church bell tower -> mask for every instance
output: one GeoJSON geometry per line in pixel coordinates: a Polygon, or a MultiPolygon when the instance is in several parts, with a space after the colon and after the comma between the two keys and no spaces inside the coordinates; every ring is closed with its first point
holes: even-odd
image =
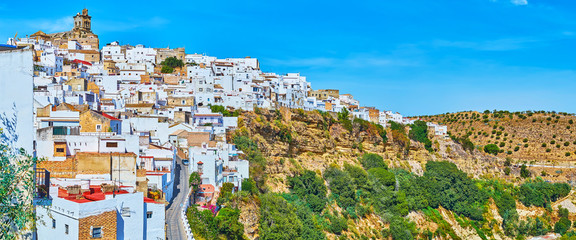
{"type": "Polygon", "coordinates": [[[91,32],[91,16],[88,15],[88,10],[83,8],[82,13],[77,13],[76,17],[75,15],[74,18],[74,26],[73,30],[76,31],[82,31],[91,32]]]}

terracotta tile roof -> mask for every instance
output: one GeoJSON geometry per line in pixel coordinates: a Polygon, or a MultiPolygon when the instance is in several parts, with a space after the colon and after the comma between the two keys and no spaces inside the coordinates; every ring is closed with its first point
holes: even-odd
{"type": "Polygon", "coordinates": [[[129,108],[134,108],[143,107],[150,108],[154,106],[154,104],[152,103],[140,103],[136,104],[126,104],[126,107],[129,108]]]}

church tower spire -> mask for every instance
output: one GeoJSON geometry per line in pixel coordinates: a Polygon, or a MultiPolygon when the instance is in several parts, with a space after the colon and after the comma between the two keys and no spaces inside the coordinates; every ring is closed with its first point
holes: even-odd
{"type": "Polygon", "coordinates": [[[80,31],[91,32],[91,16],[88,15],[88,10],[83,8],[82,13],[77,13],[76,17],[75,15],[74,18],[74,26],[73,31],[80,31]]]}

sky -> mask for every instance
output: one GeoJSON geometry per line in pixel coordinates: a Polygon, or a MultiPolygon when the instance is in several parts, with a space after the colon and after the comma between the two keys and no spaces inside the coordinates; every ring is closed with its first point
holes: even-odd
{"type": "Polygon", "coordinates": [[[162,5],[157,1],[61,1],[57,4],[47,4],[43,1],[29,0],[26,8],[7,2],[0,3],[0,41],[4,42],[15,34],[22,38],[39,30],[49,33],[70,30],[73,24],[72,16],[86,7],[92,17],[92,31],[99,36],[101,45],[117,40],[122,44],[142,44],[153,47],[186,47],[186,53],[203,53],[221,58],[251,56],[259,59],[262,71],[282,74],[298,72],[307,77],[313,89],[339,89],[341,93],[350,93],[364,105],[399,112],[407,116],[436,114],[468,110],[509,110],[513,111],[540,110],[576,113],[576,1],[558,0],[408,0],[401,1],[379,0],[344,1],[305,0],[279,1],[235,1],[227,0],[166,2],[162,5]]]}

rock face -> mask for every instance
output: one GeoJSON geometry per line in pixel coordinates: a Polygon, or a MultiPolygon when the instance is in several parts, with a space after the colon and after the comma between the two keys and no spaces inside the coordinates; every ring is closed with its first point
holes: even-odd
{"type": "MultiPolygon", "coordinates": [[[[321,174],[332,164],[343,166],[344,164],[359,165],[358,158],[365,153],[373,153],[381,155],[390,167],[401,168],[419,175],[423,175],[427,161],[449,161],[455,163],[459,168],[473,178],[488,177],[507,178],[504,174],[504,159],[499,156],[492,156],[478,150],[467,151],[459,144],[449,139],[429,135],[433,143],[434,152],[427,151],[421,143],[410,140],[407,153],[394,139],[390,129],[386,129],[388,142],[384,142],[378,131],[369,127],[363,129],[353,122],[353,130],[350,131],[337,121],[337,116],[328,113],[308,112],[283,108],[275,111],[261,110],[254,112],[244,112],[239,118],[239,127],[233,135],[244,135],[255,141],[266,159],[266,191],[278,193],[289,192],[286,179],[305,168],[321,174]]],[[[440,227],[435,221],[440,221],[461,239],[482,239],[472,226],[461,226],[458,218],[450,211],[440,207],[438,219],[434,220],[421,212],[410,213],[408,217],[417,224],[418,228],[434,231],[440,227]]],[[[374,230],[389,227],[380,217],[373,214],[364,219],[349,220],[349,230],[342,234],[350,238],[361,235],[381,238],[373,234],[374,230]]],[[[252,201],[242,202],[238,206],[241,210],[240,221],[244,224],[246,235],[252,239],[258,239],[259,205],[256,198],[252,201]]],[[[498,214],[497,207],[491,202],[488,218],[500,223],[502,219],[498,214]]],[[[519,206],[519,214],[522,219],[540,212],[541,209],[526,209],[519,206]]],[[[496,239],[506,239],[496,227],[492,235],[496,239]]],[[[518,175],[519,170],[513,167],[510,179],[518,175]]],[[[340,237],[327,232],[328,239],[336,239],[340,237]]],[[[337,206],[333,206],[332,211],[342,212],[337,206]]]]}

